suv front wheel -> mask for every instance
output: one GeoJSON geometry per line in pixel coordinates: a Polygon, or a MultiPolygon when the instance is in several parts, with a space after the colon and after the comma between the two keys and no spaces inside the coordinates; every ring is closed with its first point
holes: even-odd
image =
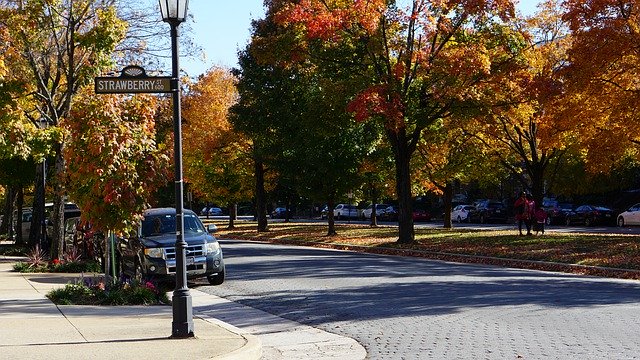
{"type": "Polygon", "coordinates": [[[211,286],[212,285],[220,285],[224,282],[225,278],[225,270],[223,267],[222,271],[216,274],[207,276],[207,279],[211,286]]]}

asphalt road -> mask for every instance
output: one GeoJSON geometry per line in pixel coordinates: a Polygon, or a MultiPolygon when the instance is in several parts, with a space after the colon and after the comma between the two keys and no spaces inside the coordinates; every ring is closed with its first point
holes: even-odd
{"type": "Polygon", "coordinates": [[[221,240],[227,266],[227,280],[223,285],[215,287],[202,284],[200,290],[291,320],[355,339],[365,347],[371,359],[640,359],[640,282],[465,264],[459,264],[428,260],[226,240],[221,240]]]}

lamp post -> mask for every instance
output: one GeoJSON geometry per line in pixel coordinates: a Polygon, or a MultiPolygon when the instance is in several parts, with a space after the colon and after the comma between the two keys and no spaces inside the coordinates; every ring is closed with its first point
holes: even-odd
{"type": "Polygon", "coordinates": [[[192,299],[187,286],[186,265],[186,248],[187,244],[184,238],[184,230],[183,215],[184,211],[183,194],[182,152],[181,135],[181,120],[179,74],[178,33],[178,26],[186,19],[188,4],[188,0],[159,0],[159,3],[163,21],[169,23],[171,31],[172,68],[171,83],[173,106],[175,170],[174,174],[175,186],[176,230],[176,283],[172,299],[173,316],[172,329],[172,338],[185,338],[194,336],[194,330],[192,306],[192,299]]]}

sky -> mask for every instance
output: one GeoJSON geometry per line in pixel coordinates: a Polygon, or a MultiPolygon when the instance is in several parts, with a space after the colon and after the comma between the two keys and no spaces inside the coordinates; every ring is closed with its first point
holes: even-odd
{"type": "MultiPolygon", "coordinates": [[[[188,11],[193,17],[192,27],[194,41],[203,48],[206,59],[184,57],[180,61],[181,67],[191,76],[197,76],[205,72],[213,66],[220,66],[230,68],[237,66],[237,50],[245,48],[250,38],[250,28],[252,19],[259,19],[264,17],[263,0],[227,0],[223,1],[209,0],[190,0],[188,11]]],[[[526,15],[530,15],[535,12],[539,0],[521,0],[517,5],[517,9],[526,15]]]]}

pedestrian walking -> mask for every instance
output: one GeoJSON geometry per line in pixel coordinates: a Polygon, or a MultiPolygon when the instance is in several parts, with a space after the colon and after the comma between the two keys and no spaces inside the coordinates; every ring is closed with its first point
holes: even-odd
{"type": "Polygon", "coordinates": [[[537,236],[540,232],[543,236],[544,235],[545,229],[545,225],[547,217],[546,211],[539,206],[536,209],[534,217],[535,221],[534,230],[537,236]]]}
{"type": "Polygon", "coordinates": [[[515,216],[518,226],[519,235],[522,236],[523,234],[523,223],[526,228],[526,235],[532,235],[531,230],[531,222],[533,218],[535,213],[534,209],[535,203],[532,199],[524,190],[514,204],[515,216]]]}

